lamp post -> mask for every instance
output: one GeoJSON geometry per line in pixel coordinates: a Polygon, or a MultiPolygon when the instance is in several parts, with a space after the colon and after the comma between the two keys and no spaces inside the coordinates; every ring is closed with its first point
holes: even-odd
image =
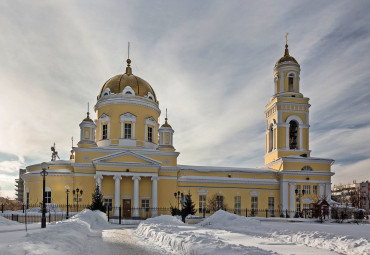
{"type": "MultiPolygon", "coordinates": [[[[180,202],[179,204],[180,196],[180,191],[176,192],[174,194],[175,200],[177,197],[177,207],[179,210],[179,206],[180,202]]],[[[183,193],[181,193],[181,198],[183,195],[183,193]]]]}
{"type": "Polygon", "coordinates": [[[70,218],[69,217],[69,197],[70,187],[69,186],[65,186],[66,190],[67,198],[67,202],[66,200],[67,204],[66,219],[70,218]]]}
{"type": "Polygon", "coordinates": [[[78,207],[79,199],[79,195],[82,196],[83,192],[83,190],[78,188],[75,190],[73,190],[73,195],[76,195],[77,197],[77,213],[78,211],[78,207]]]}
{"type": "Polygon", "coordinates": [[[302,208],[301,201],[301,197],[304,196],[305,192],[305,190],[298,190],[298,187],[295,191],[296,196],[298,196],[300,208],[299,216],[301,216],[302,208]]]}
{"type": "Polygon", "coordinates": [[[43,175],[43,187],[42,210],[41,227],[42,228],[46,228],[46,215],[45,217],[46,211],[46,204],[45,187],[45,178],[48,174],[49,173],[45,171],[48,169],[48,164],[46,162],[42,162],[41,165],[42,171],[40,173],[42,177],[43,175]]]}

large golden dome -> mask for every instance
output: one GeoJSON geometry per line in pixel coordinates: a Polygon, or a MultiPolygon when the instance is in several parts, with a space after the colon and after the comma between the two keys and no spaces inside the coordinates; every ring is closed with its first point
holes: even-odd
{"type": "Polygon", "coordinates": [[[133,94],[129,91],[132,89],[136,96],[140,96],[145,97],[154,101],[157,102],[157,99],[154,91],[150,84],[141,78],[132,74],[132,70],[130,66],[131,61],[129,58],[127,61],[128,66],[126,68],[126,73],[117,75],[113,77],[106,81],[101,90],[99,94],[99,98],[103,96],[103,92],[108,90],[110,95],[110,93],[118,94],[123,92],[128,85],[131,89],[125,94],[133,94]]]}
{"type": "Polygon", "coordinates": [[[287,43],[285,46],[285,52],[284,56],[277,61],[275,65],[276,66],[280,64],[280,63],[287,62],[293,62],[297,64],[298,64],[298,63],[295,58],[289,55],[289,51],[287,43]]]}

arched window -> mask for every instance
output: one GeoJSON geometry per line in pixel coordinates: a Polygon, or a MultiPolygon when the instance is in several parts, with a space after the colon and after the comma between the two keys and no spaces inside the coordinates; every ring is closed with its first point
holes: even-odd
{"type": "Polygon", "coordinates": [[[268,151],[270,152],[274,149],[273,147],[274,135],[273,124],[271,124],[269,128],[269,147],[268,151]]]}
{"type": "Polygon", "coordinates": [[[131,95],[133,94],[129,91],[125,92],[126,95],[131,95]]]}
{"type": "Polygon", "coordinates": [[[303,166],[301,170],[306,171],[313,171],[312,167],[307,165],[305,166],[303,166]]]}
{"type": "Polygon", "coordinates": [[[288,86],[289,84],[288,88],[289,93],[290,92],[294,92],[294,79],[295,75],[291,73],[290,75],[289,73],[288,80],[288,86]]]}
{"type": "Polygon", "coordinates": [[[294,120],[293,120],[289,122],[289,148],[292,149],[298,149],[297,136],[298,138],[298,123],[294,120]]]}

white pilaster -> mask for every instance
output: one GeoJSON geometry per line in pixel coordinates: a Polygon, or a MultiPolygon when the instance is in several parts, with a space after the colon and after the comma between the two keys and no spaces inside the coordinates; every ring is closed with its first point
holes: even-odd
{"type": "Polygon", "coordinates": [[[326,186],[326,201],[328,201],[328,203],[331,199],[331,183],[327,183],[326,186]]]}
{"type": "Polygon", "coordinates": [[[94,176],[94,177],[96,181],[96,185],[99,186],[99,190],[101,191],[102,189],[101,184],[103,177],[102,175],[98,174],[94,176]]]}
{"type": "Polygon", "coordinates": [[[300,150],[303,150],[303,138],[302,140],[303,134],[302,136],[303,131],[302,133],[303,128],[301,127],[299,127],[299,133],[300,139],[299,146],[300,150]]]}
{"type": "Polygon", "coordinates": [[[286,149],[290,149],[289,140],[289,122],[287,126],[286,124],[286,149]]]}
{"type": "Polygon", "coordinates": [[[122,178],[122,176],[120,175],[114,175],[113,178],[115,181],[115,193],[114,206],[115,208],[114,212],[114,216],[119,216],[120,198],[120,182],[122,178]]]}
{"type": "Polygon", "coordinates": [[[325,184],[319,184],[319,199],[324,199],[325,198],[324,194],[324,190],[325,184]]]}
{"type": "Polygon", "coordinates": [[[295,183],[289,183],[290,187],[290,213],[289,211],[290,215],[290,218],[293,218],[295,215],[295,183]]]}
{"type": "Polygon", "coordinates": [[[152,203],[151,208],[152,206],[152,214],[151,212],[152,217],[154,217],[158,215],[158,209],[157,211],[158,205],[158,196],[157,185],[158,177],[155,176],[151,178],[152,182],[152,203]]]}
{"type": "Polygon", "coordinates": [[[281,73],[281,78],[280,79],[281,83],[280,86],[281,84],[281,88],[280,92],[284,92],[284,71],[279,72],[281,73]]]}
{"type": "Polygon", "coordinates": [[[134,195],[133,212],[133,217],[139,217],[139,181],[142,179],[138,176],[135,176],[131,178],[134,182],[134,195]]]}
{"type": "Polygon", "coordinates": [[[289,209],[288,208],[288,182],[281,180],[280,183],[280,209],[284,211],[282,212],[285,216],[285,210],[289,209]]]}

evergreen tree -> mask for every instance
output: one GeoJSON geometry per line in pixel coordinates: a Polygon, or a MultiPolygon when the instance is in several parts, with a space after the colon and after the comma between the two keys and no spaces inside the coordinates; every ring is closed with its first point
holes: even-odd
{"type": "Polygon", "coordinates": [[[105,206],[103,204],[103,195],[102,195],[99,187],[97,184],[95,191],[92,195],[92,203],[89,207],[90,210],[99,210],[103,212],[107,211],[106,210],[105,206]]]}
{"type": "Polygon", "coordinates": [[[190,194],[186,196],[185,202],[182,208],[181,213],[182,221],[185,222],[185,217],[190,214],[190,215],[194,215],[196,212],[195,205],[191,198],[191,194],[189,193],[190,194]]]}

